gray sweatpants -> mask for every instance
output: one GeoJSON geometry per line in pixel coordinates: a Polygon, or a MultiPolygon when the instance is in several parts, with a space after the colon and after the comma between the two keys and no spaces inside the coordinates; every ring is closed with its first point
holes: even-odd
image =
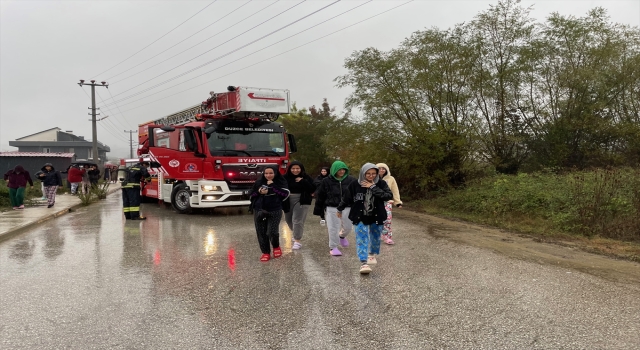
{"type": "Polygon", "coordinates": [[[350,207],[345,208],[342,212],[342,219],[338,218],[336,214],[338,209],[335,207],[326,207],[325,218],[328,230],[329,236],[329,249],[337,248],[339,245],[340,234],[341,228],[343,232],[342,234],[344,238],[349,234],[352,229],[352,223],[348,217],[350,212],[350,207]]]}
{"type": "Polygon", "coordinates": [[[289,198],[290,204],[290,211],[285,214],[285,220],[289,228],[293,233],[294,240],[300,240],[303,235],[304,224],[306,220],[309,205],[301,205],[300,200],[301,194],[290,194],[289,198]]]}

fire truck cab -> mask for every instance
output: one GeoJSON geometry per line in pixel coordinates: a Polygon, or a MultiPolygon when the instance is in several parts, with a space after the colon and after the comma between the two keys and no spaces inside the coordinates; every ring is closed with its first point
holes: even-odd
{"type": "Polygon", "coordinates": [[[253,183],[260,177],[267,166],[276,166],[283,175],[288,165],[290,154],[296,151],[295,136],[286,133],[283,125],[275,122],[279,115],[289,113],[289,90],[237,87],[229,87],[227,92],[213,94],[203,103],[154,121],[139,125],[139,144],[138,155],[150,160],[157,176],[141,190],[143,196],[171,204],[178,213],[187,213],[196,208],[209,208],[250,205],[249,196],[253,183]]]}

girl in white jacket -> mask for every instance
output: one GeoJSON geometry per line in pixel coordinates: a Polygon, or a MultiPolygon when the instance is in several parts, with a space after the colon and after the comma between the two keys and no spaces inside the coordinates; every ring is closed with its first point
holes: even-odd
{"type": "Polygon", "coordinates": [[[389,245],[393,245],[392,235],[393,235],[391,226],[392,216],[392,208],[395,203],[397,208],[402,208],[402,202],[400,198],[400,194],[395,178],[391,176],[389,168],[386,164],[382,163],[375,164],[379,170],[379,174],[380,178],[384,180],[388,185],[393,195],[393,199],[386,202],[385,207],[387,215],[387,218],[384,222],[381,240],[385,243],[389,245]]]}

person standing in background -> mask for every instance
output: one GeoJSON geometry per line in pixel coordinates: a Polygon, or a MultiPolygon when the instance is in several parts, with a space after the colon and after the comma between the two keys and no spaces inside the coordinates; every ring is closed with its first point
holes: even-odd
{"type": "Polygon", "coordinates": [[[67,179],[68,181],[71,185],[71,192],[72,196],[77,194],[77,190],[79,186],[82,182],[83,176],[84,175],[86,171],[85,169],[81,169],[78,165],[73,165],[68,171],[68,175],[67,179]]]}
{"type": "MultiPolygon", "coordinates": [[[[316,188],[316,192],[315,191],[312,195],[313,197],[317,197],[316,193],[320,185],[324,179],[325,178],[329,175],[330,168],[328,167],[322,167],[320,173],[314,180],[314,184],[316,188]]],[[[320,219],[320,223],[321,227],[326,225],[326,221],[324,215],[322,215],[320,219]]]]}
{"type": "Polygon", "coordinates": [[[116,183],[117,179],[118,180],[117,176],[118,170],[118,168],[114,166],[110,170],[110,175],[111,183],[116,183]]]}
{"type": "Polygon", "coordinates": [[[27,183],[29,183],[33,190],[33,182],[29,172],[24,169],[21,165],[16,165],[13,169],[4,174],[4,179],[9,189],[9,197],[11,205],[14,210],[20,209],[24,209],[24,197],[27,183]]]}
{"type": "Polygon", "coordinates": [[[110,181],[110,168],[106,167],[105,166],[103,180],[106,182],[104,183],[109,183],[110,181]]]}
{"type": "Polygon", "coordinates": [[[62,186],[62,178],[60,172],[55,170],[51,163],[46,163],[41,169],[40,178],[44,186],[45,194],[48,204],[48,208],[53,207],[55,203],[56,193],[58,186],[62,186]]]}
{"type": "Polygon", "coordinates": [[[309,206],[312,201],[312,196],[316,187],[311,177],[307,175],[304,167],[301,162],[293,161],[290,165],[285,175],[290,193],[288,200],[289,204],[288,212],[285,206],[285,220],[289,228],[293,233],[293,237],[294,241],[292,249],[296,250],[302,247],[301,241],[303,234],[304,225],[307,215],[309,206]]]}
{"type": "Polygon", "coordinates": [[[394,204],[398,208],[402,208],[402,202],[400,198],[400,195],[396,180],[391,174],[388,166],[384,163],[379,163],[375,166],[377,166],[379,170],[379,177],[385,181],[389,187],[393,195],[393,199],[386,202],[385,205],[385,209],[387,214],[387,218],[384,223],[383,227],[382,236],[382,241],[386,244],[393,245],[392,235],[393,235],[391,226],[392,216],[392,209],[394,204]]]}
{"type": "Polygon", "coordinates": [[[98,169],[96,165],[91,165],[88,172],[87,172],[89,176],[89,180],[91,187],[97,187],[98,183],[100,179],[100,170],[98,169]]]}

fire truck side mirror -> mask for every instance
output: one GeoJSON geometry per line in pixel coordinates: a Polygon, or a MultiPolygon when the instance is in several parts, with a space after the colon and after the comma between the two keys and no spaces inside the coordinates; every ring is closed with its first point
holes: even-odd
{"type": "Polygon", "coordinates": [[[297,152],[297,148],[294,135],[290,134],[287,134],[289,143],[290,153],[294,153],[297,152]]]}
{"type": "Polygon", "coordinates": [[[215,133],[215,127],[209,127],[204,130],[205,134],[209,135],[213,133],[214,131],[215,133]]]}
{"type": "Polygon", "coordinates": [[[174,127],[168,126],[162,126],[160,129],[166,132],[172,132],[176,130],[174,127]]]}

